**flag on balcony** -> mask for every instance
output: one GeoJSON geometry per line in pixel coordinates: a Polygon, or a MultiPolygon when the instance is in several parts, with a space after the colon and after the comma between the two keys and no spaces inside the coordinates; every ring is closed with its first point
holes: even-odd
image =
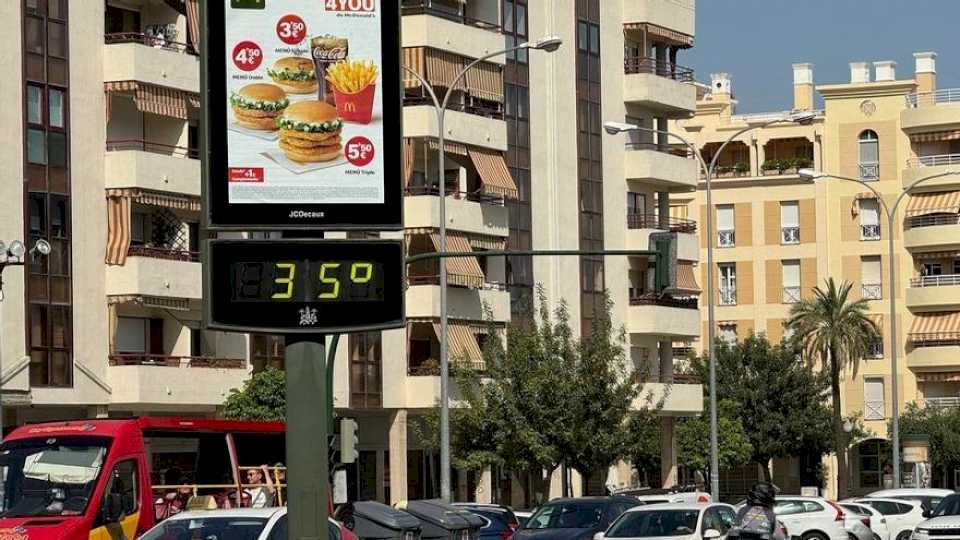
{"type": "Polygon", "coordinates": [[[947,191],[942,192],[911,194],[906,209],[907,216],[918,216],[939,213],[960,213],[960,191],[947,191]]]}

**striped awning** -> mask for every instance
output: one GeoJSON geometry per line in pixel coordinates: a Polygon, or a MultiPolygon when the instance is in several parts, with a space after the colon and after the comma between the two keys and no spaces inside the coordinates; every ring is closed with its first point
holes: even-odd
{"type": "MultiPolygon", "coordinates": [[[[466,145],[460,143],[445,141],[444,142],[445,153],[466,157],[468,156],[468,149],[466,145]]],[[[429,150],[434,151],[439,151],[439,143],[437,139],[429,138],[426,143],[429,150]]]]}
{"type": "Polygon", "coordinates": [[[473,147],[468,149],[470,158],[480,177],[484,192],[501,196],[512,199],[518,198],[518,190],[501,152],[473,147]]]}
{"type": "MultiPolygon", "coordinates": [[[[470,63],[472,59],[444,50],[427,47],[404,47],[401,58],[404,66],[417,73],[431,85],[435,87],[450,88],[460,72],[470,63]]],[[[472,97],[503,103],[503,78],[502,67],[492,62],[480,62],[469,70],[461,79],[457,85],[472,97]]],[[[404,69],[403,82],[405,88],[419,88],[421,84],[417,77],[404,69]]]]}
{"type": "Polygon", "coordinates": [[[954,339],[960,336],[960,311],[944,312],[924,313],[916,314],[908,334],[908,339],[912,342],[936,341],[946,339],[954,339]]]}
{"type": "Polygon", "coordinates": [[[126,197],[137,203],[146,205],[157,206],[178,210],[197,212],[201,211],[201,201],[199,197],[195,197],[184,195],[134,188],[112,188],[106,190],[108,199],[115,197],[126,197]]]}
{"type": "Polygon", "coordinates": [[[107,190],[107,237],[105,263],[109,265],[124,265],[127,255],[131,240],[131,198],[123,192],[126,190],[107,190]]]}
{"type": "Polygon", "coordinates": [[[467,87],[473,95],[482,99],[502,103],[504,98],[503,93],[503,78],[501,68],[496,64],[488,62],[481,62],[466,72],[465,77],[465,81],[467,87]]]}
{"type": "Polygon", "coordinates": [[[112,306],[131,303],[140,305],[146,308],[151,308],[181,311],[190,311],[191,309],[189,300],[185,298],[161,297],[148,295],[108,295],[107,299],[108,305],[112,306]]]}
{"type": "MultiPolygon", "coordinates": [[[[478,343],[474,332],[469,325],[449,321],[447,326],[449,349],[449,357],[452,363],[469,363],[475,365],[483,363],[483,356],[478,343]]],[[[433,328],[439,341],[441,334],[441,326],[439,322],[433,322],[433,328]]]]}
{"type": "Polygon", "coordinates": [[[191,45],[198,54],[200,53],[200,47],[201,39],[199,25],[200,25],[199,4],[199,0],[186,0],[185,4],[188,32],[188,36],[191,45]]]}
{"type": "Polygon", "coordinates": [[[916,372],[915,375],[918,382],[960,382],[960,372],[916,372]]]}
{"type": "Polygon", "coordinates": [[[909,135],[911,142],[919,143],[920,142],[936,142],[943,141],[960,140],[960,130],[947,130],[943,131],[922,133],[913,134],[909,135]]]}
{"type": "Polygon", "coordinates": [[[910,195],[906,210],[907,216],[917,216],[938,213],[956,213],[960,212],[960,191],[943,191],[945,192],[922,193],[910,195]]]}
{"type": "Polygon", "coordinates": [[[630,22],[623,25],[624,31],[643,31],[653,38],[657,39],[682,48],[689,48],[693,46],[694,40],[692,36],[651,23],[641,22],[630,22]]]}
{"type": "Polygon", "coordinates": [[[677,266],[677,277],[676,288],[685,293],[694,294],[698,294],[702,291],[696,281],[696,280],[692,262],[684,261],[678,261],[677,266]]]}
{"type": "Polygon", "coordinates": [[[135,103],[139,111],[184,120],[189,120],[189,108],[198,109],[200,106],[200,99],[198,94],[172,88],[135,81],[112,81],[104,83],[104,90],[107,94],[116,93],[133,93],[135,103]]]}
{"type": "MultiPolygon", "coordinates": [[[[448,277],[448,283],[476,289],[482,288],[485,277],[476,257],[471,256],[453,257],[443,259],[446,265],[448,277]]],[[[447,252],[455,252],[472,253],[473,251],[466,236],[461,233],[448,231],[446,236],[447,246],[447,252]]],[[[435,249],[441,251],[441,241],[439,232],[431,232],[430,237],[435,249]]]]}
{"type": "Polygon", "coordinates": [[[467,237],[472,248],[486,250],[506,250],[506,238],[494,236],[478,234],[472,234],[467,237]]]}

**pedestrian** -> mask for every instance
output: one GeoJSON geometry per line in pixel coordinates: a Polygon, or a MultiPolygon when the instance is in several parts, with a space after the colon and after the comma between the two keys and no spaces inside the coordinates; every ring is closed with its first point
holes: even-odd
{"type": "Polygon", "coordinates": [[[247,470],[247,488],[244,489],[244,493],[251,508],[264,508],[273,506],[276,492],[276,488],[269,473],[268,467],[264,464],[258,469],[251,469],[247,470]]]}

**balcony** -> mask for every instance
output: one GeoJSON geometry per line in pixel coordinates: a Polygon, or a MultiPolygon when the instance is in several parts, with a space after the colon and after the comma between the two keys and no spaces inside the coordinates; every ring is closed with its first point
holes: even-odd
{"type": "Polygon", "coordinates": [[[650,242],[650,234],[666,231],[677,232],[677,258],[684,261],[699,261],[699,250],[698,237],[696,236],[697,226],[696,222],[692,220],[667,216],[663,220],[658,214],[632,213],[627,213],[627,248],[634,250],[646,250],[651,249],[650,242]]]}
{"type": "Polygon", "coordinates": [[[103,66],[103,81],[138,81],[195,93],[200,92],[199,73],[199,58],[191,46],[139,33],[105,34],[103,66]]]}
{"type": "Polygon", "coordinates": [[[627,320],[627,331],[632,334],[653,335],[678,338],[682,339],[696,337],[700,335],[700,318],[696,299],[684,299],[666,298],[651,296],[631,297],[627,320]]]}
{"type": "MultiPolygon", "coordinates": [[[[942,154],[936,155],[921,156],[907,160],[907,166],[902,172],[903,186],[905,190],[919,179],[930,176],[949,172],[960,171],[960,154],[942,154]]],[[[939,188],[955,188],[960,186],[960,175],[950,175],[921,183],[924,189],[939,188]]]]}
{"type": "MultiPolygon", "coordinates": [[[[503,197],[487,194],[480,191],[470,192],[446,191],[446,215],[448,228],[466,233],[507,238],[509,234],[508,225],[508,213],[503,197]]],[[[411,186],[405,189],[404,207],[406,219],[405,226],[409,228],[439,228],[439,214],[440,206],[439,189],[432,186],[411,186]]]]}
{"type": "Polygon", "coordinates": [[[901,113],[901,126],[904,131],[916,133],[955,129],[960,128],[960,88],[935,90],[934,92],[914,93],[906,96],[907,106],[901,113]]]}
{"type": "Polygon", "coordinates": [[[677,382],[671,383],[652,382],[642,384],[640,395],[634,400],[634,408],[648,407],[651,403],[655,405],[662,402],[662,409],[658,412],[663,416],[692,416],[701,414],[703,410],[703,388],[701,384],[686,384],[677,382]]]}
{"type": "Polygon", "coordinates": [[[718,298],[718,305],[723,306],[733,306],[737,305],[737,296],[735,287],[720,288],[717,298],[718,298]]]}
{"type": "Polygon", "coordinates": [[[200,186],[200,171],[199,150],[139,140],[107,140],[104,177],[106,188],[140,188],[154,191],[171,192],[199,197],[201,193],[200,186]]]}
{"type": "Polygon", "coordinates": [[[680,117],[696,110],[696,89],[694,85],[694,74],[692,69],[657,59],[637,56],[627,56],[624,60],[624,101],[658,111],[668,115],[680,117]]]}
{"type": "MultiPolygon", "coordinates": [[[[466,56],[479,56],[503,49],[504,40],[500,30],[499,16],[496,5],[482,2],[458,3],[457,7],[431,0],[406,0],[401,2],[402,14],[402,33],[403,47],[431,47],[448,51],[466,56]]],[[[504,63],[504,56],[490,60],[500,64],[504,63]]]]}
{"type": "Polygon", "coordinates": [[[920,399],[923,406],[927,408],[952,409],[960,408],[960,396],[947,396],[943,397],[931,397],[920,399]]]}
{"type": "Polygon", "coordinates": [[[623,21],[625,25],[632,25],[638,23],[649,23],[689,36],[693,36],[695,27],[695,13],[694,0],[645,0],[641,2],[625,2],[623,6],[623,21]]]}
{"type": "Polygon", "coordinates": [[[873,241],[881,239],[881,229],[879,224],[863,224],[860,226],[861,230],[861,240],[868,241],[873,241]]]}
{"type": "MultiPolygon", "coordinates": [[[[446,138],[447,142],[454,142],[501,151],[507,151],[507,132],[506,123],[502,119],[502,111],[478,105],[455,104],[450,107],[445,116],[446,138]]],[[[421,97],[408,97],[404,98],[404,136],[412,138],[429,138],[436,139],[438,135],[436,113],[434,107],[421,97]]]]}
{"type": "Polygon", "coordinates": [[[795,304],[801,302],[801,287],[797,286],[784,286],[783,289],[782,299],[782,303],[787,304],[795,304]]]}
{"type": "Polygon", "coordinates": [[[905,220],[904,243],[906,248],[916,250],[926,250],[955,247],[960,245],[960,214],[954,213],[944,213],[910,217],[905,220]]]}
{"type": "Polygon", "coordinates": [[[625,165],[625,175],[627,180],[636,180],[662,187],[672,191],[681,192],[690,192],[696,189],[698,178],[697,173],[698,167],[697,160],[689,158],[685,152],[675,152],[668,146],[644,142],[631,142],[626,144],[626,149],[624,153],[625,165]]]}
{"type": "Polygon", "coordinates": [[[800,227],[781,227],[781,245],[795,245],[800,243],[800,227]]]}
{"type": "Polygon", "coordinates": [[[867,300],[878,300],[882,298],[882,284],[877,283],[873,284],[863,283],[861,286],[861,298],[867,300]]]}
{"type": "Polygon", "coordinates": [[[136,295],[194,300],[198,301],[202,298],[201,287],[201,264],[196,262],[196,254],[188,252],[177,252],[164,250],[167,255],[161,258],[156,256],[156,252],[148,250],[138,251],[137,246],[131,246],[128,258],[123,265],[107,265],[106,292],[108,296],[121,296],[136,295]]]}
{"type": "Polygon", "coordinates": [[[717,246],[721,248],[730,248],[735,247],[735,230],[718,230],[717,246]]]}
{"type": "Polygon", "coordinates": [[[911,369],[934,371],[955,370],[960,369],[960,336],[953,336],[953,339],[945,339],[938,342],[928,342],[923,346],[917,346],[907,351],[907,366],[911,369]]]}
{"type": "Polygon", "coordinates": [[[905,301],[908,308],[919,310],[938,311],[944,311],[960,309],[960,274],[925,276],[910,279],[910,285],[906,290],[905,301]]]}
{"type": "Polygon", "coordinates": [[[107,371],[107,382],[112,388],[111,405],[128,405],[139,409],[154,410],[160,409],[169,411],[186,410],[196,411],[198,407],[207,407],[211,410],[222,405],[232,388],[241,388],[248,375],[246,360],[188,356],[174,356],[139,354],[110,355],[107,371]]]}
{"type": "Polygon", "coordinates": [[[670,216],[660,216],[656,214],[640,213],[627,213],[627,225],[629,230],[644,229],[651,229],[688,234],[696,234],[697,228],[696,221],[682,218],[677,218],[670,216]]]}
{"type": "MultiPolygon", "coordinates": [[[[502,283],[485,283],[483,289],[473,289],[461,287],[448,286],[447,303],[447,313],[450,318],[481,322],[486,320],[484,309],[489,309],[489,315],[493,321],[505,322],[510,320],[510,293],[502,283]]],[[[436,318],[441,316],[439,275],[431,276],[409,276],[406,294],[406,315],[411,318],[436,318]]]]}

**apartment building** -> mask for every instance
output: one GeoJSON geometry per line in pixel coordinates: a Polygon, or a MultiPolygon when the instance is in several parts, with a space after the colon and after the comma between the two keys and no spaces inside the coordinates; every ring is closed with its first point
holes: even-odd
{"type": "MultiPolygon", "coordinates": [[[[852,62],[850,82],[815,86],[812,64],[793,64],[794,110],[813,110],[815,89],[824,101],[811,125],[775,124],[747,132],[725,149],[712,185],[714,208],[709,214],[704,204],[704,182],[686,210],[704,219],[715,219],[715,238],[701,237],[701,258],[709,241],[714,248],[717,336],[731,342],[762,331],[775,343],[785,337],[784,323],[794,303],[811,296],[811,290],[829,277],[853,284],[852,297],[869,299],[869,312],[884,334],[856,370],[843,373],[842,404],[845,415],[859,414],[874,436],[850,450],[850,488],[859,494],[881,487],[889,452],[887,427],[892,411],[891,378],[897,376],[899,409],[914,401],[930,406],[956,406],[958,389],[954,384],[956,333],[952,293],[956,242],[957,177],[948,176],[916,186],[898,207],[893,230],[889,230],[886,214],[875,195],[862,185],[835,179],[806,180],[797,173],[801,167],[868,181],[890,206],[915,181],[932,173],[950,171],[955,161],[956,92],[935,89],[935,53],[915,53],[915,77],[897,80],[894,61],[852,62]],[[889,294],[898,296],[898,343],[890,342],[889,294]],[[890,284],[888,238],[893,234],[898,283],[890,284]],[[900,353],[897,374],[891,374],[890,353],[895,346],[900,353]]],[[[695,118],[677,123],[677,128],[694,138],[708,160],[735,130],[764,124],[786,112],[737,115],[729,74],[713,74],[710,88],[699,99],[695,118]]],[[[819,455],[774,465],[779,485],[789,490],[815,484],[819,455]]],[[[754,477],[741,471],[730,474],[731,484],[749,482],[754,477]]],[[[904,483],[913,480],[913,465],[904,465],[904,483]]],[[[824,462],[828,478],[834,465],[824,462]]],[[[708,332],[704,315],[702,336],[708,332]]]]}
{"type": "MultiPolygon", "coordinates": [[[[635,135],[627,139],[602,134],[603,121],[620,120],[661,127],[696,110],[693,73],[677,64],[679,54],[694,44],[694,0],[598,1],[403,0],[403,62],[443,92],[461,66],[486,53],[543,36],[559,35],[565,43],[558,52],[521,51],[482,62],[455,92],[447,117],[445,148],[438,147],[438,127],[421,84],[411,76],[404,78],[405,229],[401,235],[411,253],[439,250],[439,152],[444,151],[448,248],[469,253],[492,249],[649,249],[652,235],[673,235],[678,260],[668,295],[653,294],[647,258],[563,259],[467,257],[447,260],[450,355],[483,370],[481,348],[489,321],[504,327],[532,298],[535,285],[542,282],[552,302],[567,301],[579,329],[588,331],[598,294],[608,288],[616,304],[615,318],[629,333],[631,359],[652,372],[643,393],[663,402],[663,483],[677,481],[673,418],[702,412],[701,384],[673,377],[673,343],[693,340],[699,333],[696,224],[668,216],[672,196],[696,189],[695,163],[659,139],[635,135]]],[[[6,165],[0,196],[7,204],[0,226],[0,239],[50,240],[51,256],[5,272],[0,357],[5,426],[51,419],[107,417],[153,414],[214,416],[228,393],[264,366],[284,367],[282,337],[208,332],[201,327],[198,20],[195,0],[17,0],[0,4],[0,36],[4,65],[22,67],[0,81],[4,102],[22,104],[0,112],[6,133],[0,160],[6,165]]],[[[347,470],[349,496],[390,502],[434,496],[438,493],[439,461],[418,438],[413,423],[438,404],[439,395],[439,262],[409,268],[406,329],[344,336],[337,350],[334,397],[338,413],[359,419],[360,461],[347,470]]],[[[488,471],[480,475],[454,471],[458,499],[503,500],[522,506],[548,495],[531,492],[524,472],[488,471]]],[[[622,465],[613,481],[622,486],[631,482],[629,467],[622,465]]],[[[574,482],[576,493],[603,489],[574,482]]],[[[376,233],[344,233],[330,236],[369,237],[376,233]]]]}

